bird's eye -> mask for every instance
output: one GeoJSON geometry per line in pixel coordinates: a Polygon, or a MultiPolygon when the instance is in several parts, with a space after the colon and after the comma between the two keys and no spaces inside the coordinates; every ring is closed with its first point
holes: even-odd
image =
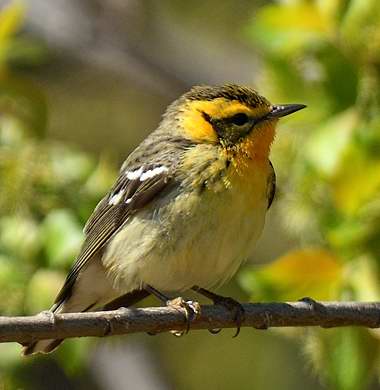
{"type": "Polygon", "coordinates": [[[239,126],[245,125],[248,121],[249,120],[248,116],[244,113],[237,113],[231,118],[231,122],[236,125],[239,126]]]}

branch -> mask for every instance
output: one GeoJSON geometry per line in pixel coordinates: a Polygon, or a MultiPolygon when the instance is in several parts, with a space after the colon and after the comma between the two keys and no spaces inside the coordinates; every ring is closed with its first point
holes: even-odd
{"type": "MultiPolygon", "coordinates": [[[[15,317],[0,317],[0,342],[14,342],[25,343],[41,339],[58,338],[56,339],[90,336],[98,337],[142,332],[157,333],[173,330],[186,330],[183,311],[167,307],[156,307],[158,308],[122,309],[110,311],[82,313],[69,313],[53,315],[49,312],[43,312],[35,316],[15,317]]],[[[244,304],[245,319],[241,327],[253,327],[259,329],[265,329],[272,327],[318,326],[325,328],[347,326],[360,326],[372,328],[380,328],[380,303],[342,302],[316,302],[310,299],[305,299],[301,301],[288,303],[256,303],[244,304]]],[[[223,306],[215,305],[211,306],[202,306],[200,315],[191,322],[191,329],[201,329],[232,328],[236,327],[233,313],[223,306]]]]}

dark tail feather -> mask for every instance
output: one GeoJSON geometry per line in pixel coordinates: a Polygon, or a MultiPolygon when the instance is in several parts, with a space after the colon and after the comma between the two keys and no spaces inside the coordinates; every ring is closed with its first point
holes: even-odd
{"type": "Polygon", "coordinates": [[[150,293],[143,289],[141,290],[135,290],[125,294],[119,297],[108,303],[104,306],[102,310],[108,311],[113,310],[115,310],[122,307],[128,307],[133,305],[139,302],[150,295],[150,293]]]}
{"type": "MultiPolygon", "coordinates": [[[[27,356],[36,353],[49,353],[51,352],[62,343],[63,339],[49,339],[45,340],[40,340],[23,345],[22,355],[27,356]]],[[[60,313],[64,302],[61,304],[55,304],[50,310],[53,316],[56,313],[60,313]]]]}
{"type": "Polygon", "coordinates": [[[22,354],[23,356],[27,356],[36,353],[44,353],[46,354],[51,352],[59,346],[64,340],[62,339],[55,339],[51,340],[41,340],[25,345],[23,349],[22,354]]]}
{"type": "MultiPolygon", "coordinates": [[[[148,296],[150,296],[148,292],[144,290],[135,290],[122,296],[117,298],[104,306],[102,310],[108,311],[117,309],[121,307],[128,307],[133,305],[137,303],[148,296]]],[[[49,353],[56,349],[65,339],[49,339],[47,340],[41,340],[24,345],[22,353],[23,356],[27,356],[36,353],[49,353]]],[[[56,307],[53,309],[53,313],[60,313],[60,307],[56,307]]],[[[89,305],[83,312],[90,310],[94,305],[89,305]]]]}

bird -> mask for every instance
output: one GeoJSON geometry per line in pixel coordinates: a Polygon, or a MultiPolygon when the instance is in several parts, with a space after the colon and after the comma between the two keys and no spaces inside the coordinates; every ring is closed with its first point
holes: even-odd
{"type": "MultiPolygon", "coordinates": [[[[228,281],[251,254],[263,228],[267,211],[273,202],[276,186],[275,172],[269,157],[279,119],[307,107],[303,104],[272,104],[253,88],[234,84],[226,84],[215,86],[201,85],[193,87],[168,106],[157,128],[145,138],[135,150],[131,152],[122,165],[114,185],[98,204],[85,225],[83,245],[49,313],[53,314],[92,311],[97,309],[131,305],[151,294],[169,304],[175,302],[187,310],[191,305],[180,297],[179,301],[169,299],[168,294],[179,294],[192,289],[218,303],[239,307],[232,298],[220,296],[212,291],[228,281]]],[[[23,355],[29,355],[38,352],[50,353],[64,340],[51,340],[34,341],[24,346],[23,355]]]]}

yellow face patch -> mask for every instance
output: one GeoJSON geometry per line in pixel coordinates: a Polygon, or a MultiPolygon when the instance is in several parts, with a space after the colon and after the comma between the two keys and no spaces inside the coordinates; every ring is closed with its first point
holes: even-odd
{"type": "Polygon", "coordinates": [[[210,101],[192,101],[188,102],[182,117],[184,131],[189,134],[190,138],[201,142],[216,143],[218,142],[218,137],[212,125],[204,117],[205,114],[214,119],[218,119],[231,117],[239,113],[246,113],[248,116],[259,117],[269,111],[269,107],[264,105],[256,108],[249,107],[239,101],[235,100],[231,101],[224,98],[217,98],[210,101]]]}

